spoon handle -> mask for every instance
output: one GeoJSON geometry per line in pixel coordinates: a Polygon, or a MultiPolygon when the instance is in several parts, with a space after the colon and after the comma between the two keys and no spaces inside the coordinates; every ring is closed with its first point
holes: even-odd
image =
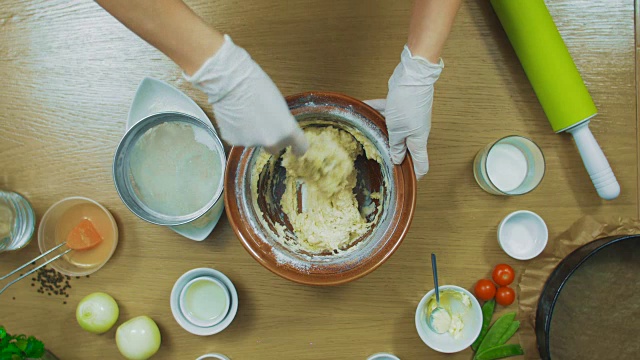
{"type": "Polygon", "coordinates": [[[431,255],[432,268],[434,281],[434,282],[436,298],[436,301],[439,307],[439,290],[437,272],[436,260],[436,256],[433,252],[431,255]]]}

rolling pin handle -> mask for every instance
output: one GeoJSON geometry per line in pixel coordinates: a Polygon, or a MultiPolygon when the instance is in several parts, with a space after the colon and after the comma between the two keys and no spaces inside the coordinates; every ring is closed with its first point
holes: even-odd
{"type": "Polygon", "coordinates": [[[567,130],[573,137],[581,156],[586,169],[600,197],[606,200],[612,200],[618,197],[620,193],[620,186],[604,154],[588,126],[589,121],[587,121],[567,130]]]}

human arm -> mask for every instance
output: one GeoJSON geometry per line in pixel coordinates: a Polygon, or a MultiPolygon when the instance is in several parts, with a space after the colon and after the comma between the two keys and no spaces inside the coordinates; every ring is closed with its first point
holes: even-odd
{"type": "Polygon", "coordinates": [[[263,146],[273,153],[291,144],[295,153],[304,153],[308,145],[302,131],[289,111],[281,93],[265,72],[254,62],[245,50],[235,45],[228,36],[224,36],[210,26],[198,16],[181,0],[95,0],[98,4],[140,37],[165,54],[184,70],[186,78],[195,86],[206,93],[211,104],[223,138],[233,145],[250,146],[263,146]]]}
{"type": "Polygon", "coordinates": [[[462,0],[417,0],[414,4],[412,12],[408,36],[407,44],[411,52],[415,56],[420,56],[434,64],[438,62],[445,43],[452,28],[454,20],[462,0]]]}
{"type": "Polygon", "coordinates": [[[95,0],[98,4],[133,32],[169,57],[188,74],[194,74],[205,61],[221,47],[224,41],[223,35],[208,25],[181,0],[95,0]]]}
{"type": "Polygon", "coordinates": [[[429,163],[427,151],[427,142],[431,127],[431,117],[435,84],[444,66],[443,62],[439,58],[462,0],[417,0],[413,7],[407,43],[401,55],[401,60],[390,79],[387,100],[371,102],[374,107],[385,113],[392,159],[395,164],[401,164],[408,148],[414,162],[414,169],[418,178],[422,177],[429,171],[429,163]]]}

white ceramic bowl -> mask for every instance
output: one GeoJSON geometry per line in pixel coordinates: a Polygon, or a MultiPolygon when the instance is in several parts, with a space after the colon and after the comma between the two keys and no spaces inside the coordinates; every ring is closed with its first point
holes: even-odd
{"type": "Polygon", "coordinates": [[[367,360],[400,360],[398,357],[390,353],[377,353],[368,357],[367,360]]]}
{"type": "Polygon", "coordinates": [[[498,227],[498,241],[502,249],[511,257],[518,260],[528,260],[537,256],[543,251],[547,244],[548,240],[548,229],[545,222],[540,216],[533,212],[525,210],[520,210],[507,215],[501,222],[498,227]]]}
{"type": "Polygon", "coordinates": [[[202,276],[190,280],[182,289],[180,293],[179,304],[180,309],[187,320],[196,325],[202,327],[210,327],[216,325],[225,318],[231,306],[231,298],[227,286],[218,279],[213,277],[206,276],[202,276]],[[186,304],[186,295],[189,288],[195,283],[201,281],[207,281],[215,284],[222,289],[225,296],[226,309],[217,317],[208,321],[204,321],[192,315],[188,310],[186,304]]]}
{"type": "Polygon", "coordinates": [[[467,290],[457,286],[449,285],[439,287],[440,291],[449,290],[454,290],[465,294],[470,297],[471,307],[462,318],[464,323],[464,327],[460,338],[456,339],[447,333],[441,334],[436,333],[428,327],[425,308],[429,299],[434,295],[434,289],[428,292],[422,299],[418,305],[415,316],[415,322],[416,328],[420,337],[424,343],[434,350],[444,353],[453,353],[461,351],[468,347],[473,343],[480,333],[482,325],[482,311],[480,305],[474,296],[467,290]]]}
{"type": "Polygon", "coordinates": [[[216,270],[208,268],[197,268],[189,271],[182,275],[175,283],[170,296],[170,304],[172,313],[175,319],[182,328],[191,333],[196,335],[205,336],[216,334],[222,331],[228,327],[234,319],[238,309],[238,295],[235,287],[229,278],[222,273],[216,270]],[[218,323],[212,326],[206,327],[198,326],[192,323],[185,317],[180,308],[180,295],[184,286],[192,280],[201,277],[212,277],[221,281],[226,287],[230,295],[229,309],[226,316],[218,323]]]}
{"type": "Polygon", "coordinates": [[[215,359],[220,360],[230,360],[229,358],[224,355],[217,353],[210,353],[201,356],[196,359],[197,360],[215,359]]]}

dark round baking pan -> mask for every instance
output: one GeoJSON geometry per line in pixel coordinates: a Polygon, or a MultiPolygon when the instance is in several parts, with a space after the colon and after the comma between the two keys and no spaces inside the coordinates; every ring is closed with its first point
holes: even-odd
{"type": "Polygon", "coordinates": [[[538,302],[535,324],[538,349],[542,359],[636,359],[640,351],[640,342],[636,341],[637,335],[640,331],[640,235],[627,235],[602,238],[584,245],[570,254],[559,263],[546,282],[538,302]]]}

